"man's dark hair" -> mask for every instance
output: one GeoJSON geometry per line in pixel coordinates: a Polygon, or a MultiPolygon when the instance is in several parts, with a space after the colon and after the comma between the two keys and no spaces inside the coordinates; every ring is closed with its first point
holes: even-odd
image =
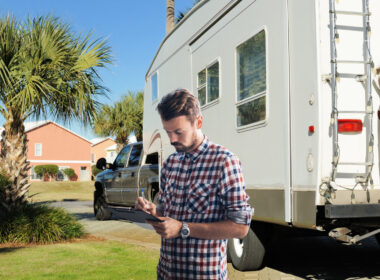
{"type": "Polygon", "coordinates": [[[172,92],[164,96],[161,100],[156,109],[157,109],[160,115],[162,120],[167,121],[179,116],[186,116],[192,124],[200,115],[200,106],[198,101],[196,97],[190,93],[187,89],[177,89],[172,92]]]}

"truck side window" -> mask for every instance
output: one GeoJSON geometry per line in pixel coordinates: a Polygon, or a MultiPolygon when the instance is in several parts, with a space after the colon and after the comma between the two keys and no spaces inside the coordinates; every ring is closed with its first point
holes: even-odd
{"type": "Polygon", "coordinates": [[[140,158],[142,149],[142,145],[136,145],[134,146],[133,146],[129,159],[128,163],[128,167],[135,166],[137,166],[139,163],[140,158]]]}
{"type": "Polygon", "coordinates": [[[130,146],[127,146],[123,148],[117,156],[115,160],[114,165],[118,168],[123,168],[125,167],[127,162],[128,156],[130,150],[130,146]]]}

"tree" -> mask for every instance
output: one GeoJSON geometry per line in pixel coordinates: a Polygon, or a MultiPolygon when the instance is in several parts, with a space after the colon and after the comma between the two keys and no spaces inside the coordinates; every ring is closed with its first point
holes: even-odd
{"type": "MultiPolygon", "coordinates": [[[[190,8],[189,8],[183,11],[179,11],[178,14],[179,15],[175,17],[175,23],[178,24],[186,15],[192,8],[192,7],[190,8]]],[[[203,0],[194,0],[193,3],[193,7],[200,2],[203,0]]]]}
{"type": "Polygon", "coordinates": [[[97,135],[102,136],[114,136],[116,141],[120,146],[128,144],[128,136],[132,133],[134,133],[138,141],[142,141],[143,117],[143,113],[144,93],[141,91],[134,94],[130,92],[119,101],[112,106],[108,105],[103,106],[94,120],[94,130],[97,135]]]}
{"type": "Polygon", "coordinates": [[[5,202],[7,211],[26,203],[26,194],[29,188],[27,173],[29,168],[27,161],[27,140],[23,123],[27,117],[34,117],[38,119],[42,114],[45,118],[49,112],[54,118],[67,121],[75,117],[86,124],[91,122],[99,105],[95,98],[100,94],[105,94],[106,90],[100,83],[100,78],[97,72],[97,68],[103,67],[112,62],[110,50],[105,40],[92,40],[92,33],[82,36],[75,35],[66,24],[57,18],[49,16],[29,19],[22,23],[11,16],[0,19],[0,112],[5,119],[4,129],[1,140],[1,160],[5,171],[9,176],[11,183],[6,191],[5,202]]]}
{"type": "Polygon", "coordinates": [[[44,177],[42,178],[49,178],[49,180],[50,182],[53,177],[54,177],[55,179],[58,173],[59,169],[60,168],[56,165],[52,164],[47,164],[49,165],[39,165],[35,166],[34,171],[37,175],[42,176],[44,177]]]}
{"type": "Polygon", "coordinates": [[[166,16],[166,34],[169,34],[172,30],[174,27],[174,15],[175,13],[174,8],[175,10],[174,4],[174,0],[167,0],[166,11],[167,9],[166,16]]]}

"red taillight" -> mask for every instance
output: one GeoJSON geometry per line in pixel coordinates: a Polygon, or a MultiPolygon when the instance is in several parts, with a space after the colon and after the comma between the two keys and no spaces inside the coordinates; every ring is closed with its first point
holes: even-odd
{"type": "Polygon", "coordinates": [[[363,127],[363,124],[361,120],[355,119],[338,119],[338,132],[342,133],[343,132],[361,132],[363,127]]]}
{"type": "Polygon", "coordinates": [[[315,132],[315,130],[314,125],[310,125],[312,126],[309,126],[309,133],[311,134],[315,132]]]}

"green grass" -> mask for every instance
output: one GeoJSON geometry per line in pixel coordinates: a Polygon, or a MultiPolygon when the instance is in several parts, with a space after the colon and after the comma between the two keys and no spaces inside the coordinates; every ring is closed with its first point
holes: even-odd
{"type": "Polygon", "coordinates": [[[33,182],[29,190],[29,201],[37,202],[46,201],[61,201],[66,199],[85,200],[93,200],[94,183],[93,181],[75,182],[68,181],[58,182],[54,181],[52,182],[33,182]]]}
{"type": "Polygon", "coordinates": [[[87,241],[85,242],[63,243],[59,244],[22,248],[0,248],[0,279],[14,280],[39,279],[78,279],[82,280],[111,279],[138,279],[147,280],[156,278],[156,267],[158,260],[160,251],[114,241],[105,241],[101,242],[87,241]]]}

